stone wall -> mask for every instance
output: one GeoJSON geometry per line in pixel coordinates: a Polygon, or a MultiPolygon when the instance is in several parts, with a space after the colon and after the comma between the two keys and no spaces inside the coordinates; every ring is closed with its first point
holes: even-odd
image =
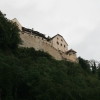
{"type": "Polygon", "coordinates": [[[68,45],[65,40],[64,40],[62,36],[58,35],[54,36],[56,37],[54,38],[49,42],[44,38],[36,35],[35,33],[34,35],[29,32],[30,33],[26,32],[23,32],[22,30],[22,26],[15,17],[14,19],[10,21],[15,22],[16,22],[16,23],[19,28],[21,32],[19,33],[21,38],[23,42],[21,46],[20,44],[19,46],[24,47],[28,47],[28,48],[32,47],[36,50],[40,50],[46,52],[47,52],[57,60],[68,60],[74,62],[78,62],[77,59],[76,54],[74,55],[68,55],[67,56],[66,51],[68,51],[68,45]],[[58,42],[59,44],[59,45],[57,44],[58,42]]]}
{"type": "Polygon", "coordinates": [[[22,33],[24,32],[20,32],[20,36],[23,42],[22,45],[19,46],[24,47],[34,47],[36,51],[37,50],[40,50],[48,53],[53,56],[56,60],[62,60],[62,56],[60,54],[58,50],[53,47],[52,46],[50,42],[49,42],[45,39],[41,37],[33,35],[29,33],[26,32],[22,33]]]}
{"type": "Polygon", "coordinates": [[[66,60],[74,62],[78,62],[78,60],[76,54],[68,55],[64,53],[62,53],[62,58],[66,60]]]}
{"type": "Polygon", "coordinates": [[[74,62],[78,62],[77,59],[76,54],[71,55],[67,55],[67,54],[59,50],[58,50],[52,46],[52,43],[48,42],[46,39],[39,36],[33,35],[31,33],[25,32],[20,32],[20,36],[23,42],[22,45],[19,46],[24,47],[30,47],[28,48],[33,47],[36,49],[34,50],[40,50],[48,53],[57,60],[66,60],[74,62]]]}

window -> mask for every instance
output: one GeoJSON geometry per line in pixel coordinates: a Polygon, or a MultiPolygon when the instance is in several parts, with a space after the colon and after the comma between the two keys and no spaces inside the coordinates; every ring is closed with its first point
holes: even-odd
{"type": "Polygon", "coordinates": [[[61,41],[63,41],[62,38],[61,41]]]}
{"type": "Polygon", "coordinates": [[[61,45],[62,47],[62,44],[61,45]]]}
{"type": "Polygon", "coordinates": [[[58,36],[57,39],[58,40],[59,40],[58,36]]]}
{"type": "Polygon", "coordinates": [[[65,48],[65,45],[64,46],[65,48]]]}
{"type": "Polygon", "coordinates": [[[58,46],[59,44],[59,42],[57,41],[58,46]]]}

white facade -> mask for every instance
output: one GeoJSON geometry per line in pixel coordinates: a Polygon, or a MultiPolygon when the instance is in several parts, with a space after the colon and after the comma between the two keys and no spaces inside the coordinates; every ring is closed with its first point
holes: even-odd
{"type": "Polygon", "coordinates": [[[51,41],[52,46],[58,50],[62,51],[63,52],[67,52],[68,50],[68,45],[64,39],[61,35],[57,34],[57,35],[52,38],[51,37],[50,43],[51,41]]]}

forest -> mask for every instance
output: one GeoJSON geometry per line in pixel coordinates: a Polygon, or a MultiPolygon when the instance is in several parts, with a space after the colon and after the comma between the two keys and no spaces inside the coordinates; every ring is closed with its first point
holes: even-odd
{"type": "Polygon", "coordinates": [[[23,42],[24,41],[21,41],[19,34],[18,35],[19,30],[16,24],[17,23],[13,23],[8,19],[6,18],[6,14],[3,14],[0,10],[0,100],[100,100],[100,67],[98,63],[98,67],[95,62],[96,61],[90,61],[86,60],[81,57],[78,57],[79,63],[75,63],[67,61],[61,60],[63,61],[58,61],[54,59],[51,55],[42,51],[37,51],[36,52],[34,48],[24,48],[17,46],[23,42]]]}

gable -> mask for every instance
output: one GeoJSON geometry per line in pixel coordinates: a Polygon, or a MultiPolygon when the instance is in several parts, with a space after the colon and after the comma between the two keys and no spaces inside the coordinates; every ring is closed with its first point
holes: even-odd
{"type": "Polygon", "coordinates": [[[67,54],[71,53],[75,53],[73,54],[78,53],[72,49],[71,49],[66,52],[67,54]]]}
{"type": "Polygon", "coordinates": [[[51,41],[56,38],[60,37],[62,40],[60,41],[64,41],[67,45],[68,47],[68,44],[63,37],[64,36],[62,36],[59,34],[55,35],[54,37],[50,38],[49,42],[50,41],[51,41]]]}

